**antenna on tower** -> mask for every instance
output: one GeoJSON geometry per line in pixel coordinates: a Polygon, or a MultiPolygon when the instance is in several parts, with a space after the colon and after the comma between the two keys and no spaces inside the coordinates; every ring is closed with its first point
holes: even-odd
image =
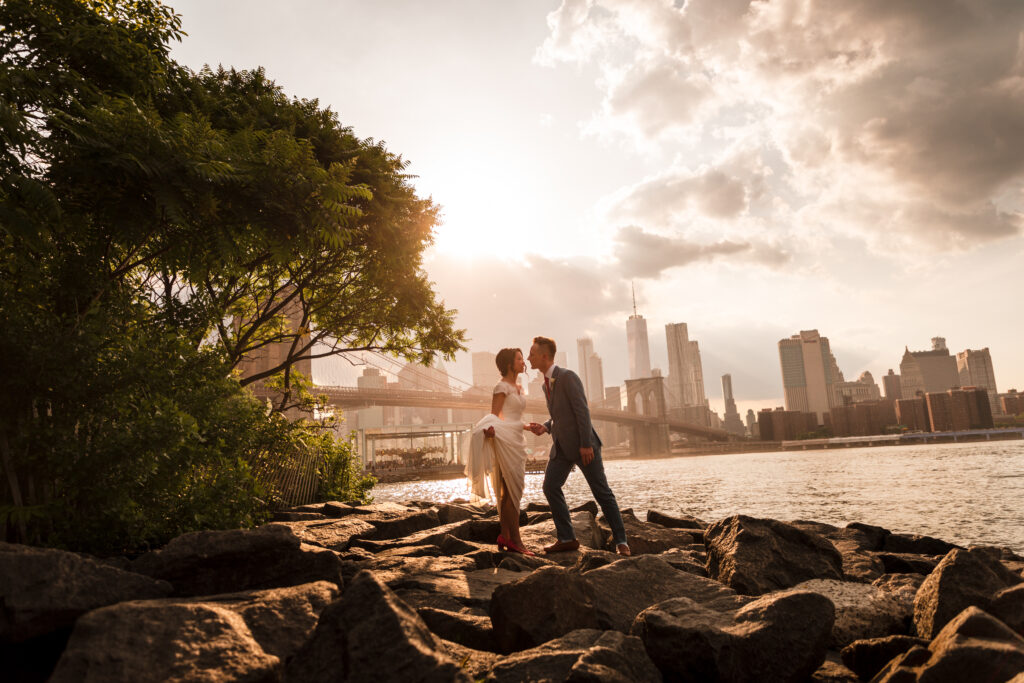
{"type": "Polygon", "coordinates": [[[637,311],[635,291],[635,284],[632,280],[631,283],[634,315],[635,318],[638,314],[637,311]]]}

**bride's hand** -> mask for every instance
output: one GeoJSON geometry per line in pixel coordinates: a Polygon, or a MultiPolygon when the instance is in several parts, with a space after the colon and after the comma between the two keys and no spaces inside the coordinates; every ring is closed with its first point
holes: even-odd
{"type": "Polygon", "coordinates": [[[493,426],[484,429],[483,432],[486,438],[494,438],[495,434],[495,431],[493,426]]]}

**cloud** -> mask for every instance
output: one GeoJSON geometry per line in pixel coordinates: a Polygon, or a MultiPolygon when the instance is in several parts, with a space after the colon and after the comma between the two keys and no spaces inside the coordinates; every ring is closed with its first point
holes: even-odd
{"type": "Polygon", "coordinates": [[[739,242],[724,240],[708,244],[697,243],[678,237],[672,237],[646,232],[637,226],[629,226],[619,229],[614,238],[614,249],[620,270],[625,278],[659,278],[664,270],[699,262],[708,262],[725,257],[740,257],[740,260],[771,266],[779,266],[789,261],[789,255],[778,247],[764,243],[739,242]]]}
{"type": "MultiPolygon", "coordinates": [[[[697,215],[727,221],[750,210],[750,185],[715,162],[736,147],[754,145],[777,180],[763,187],[772,203],[824,221],[818,229],[860,233],[869,243],[883,244],[895,233],[922,248],[962,248],[1020,233],[1024,164],[1024,4],[1016,0],[856,0],[832,2],[690,0],[684,4],[663,0],[568,0],[548,17],[553,31],[544,46],[549,60],[595,65],[601,70],[602,104],[584,130],[652,146],[661,155],[687,159],[692,172],[672,166],[615,194],[608,215],[646,225],[664,225],[697,215]],[[868,207],[841,216],[835,207],[868,207]]],[[[789,214],[763,216],[779,236],[798,228],[788,224],[789,214]]]]}

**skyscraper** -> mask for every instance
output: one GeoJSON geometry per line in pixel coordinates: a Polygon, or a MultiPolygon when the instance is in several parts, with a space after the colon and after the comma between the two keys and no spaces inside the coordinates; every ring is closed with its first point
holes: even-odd
{"type": "Polygon", "coordinates": [[[594,400],[602,398],[603,386],[603,381],[595,387],[593,392],[589,381],[590,375],[590,370],[591,358],[594,354],[594,347],[592,339],[588,338],[577,338],[578,365],[578,373],[582,383],[586,394],[589,400],[594,400]],[[597,392],[595,396],[594,391],[597,392]]]}
{"type": "Polygon", "coordinates": [[[824,419],[824,415],[838,403],[834,385],[844,380],[831,351],[828,338],[820,336],[817,330],[808,330],[778,342],[785,398],[786,410],[815,413],[820,424],[824,419]]]}
{"type": "Polygon", "coordinates": [[[633,300],[634,313],[627,319],[627,341],[629,361],[629,379],[635,379],[651,377],[651,367],[648,337],[646,320],[637,313],[635,294],[634,290],[633,300]]]}
{"type": "Polygon", "coordinates": [[[907,347],[900,363],[900,369],[902,394],[904,398],[915,398],[919,391],[925,393],[944,392],[960,384],[960,380],[956,358],[950,355],[943,338],[936,337],[932,339],[932,349],[928,351],[920,351],[910,352],[907,347]]]}
{"type": "Polygon", "coordinates": [[[992,414],[996,415],[1001,413],[993,366],[990,352],[987,347],[980,350],[968,349],[956,354],[956,359],[961,387],[973,386],[985,389],[988,395],[992,414]]]}
{"type": "Polygon", "coordinates": [[[678,400],[679,406],[684,407],[699,405],[707,405],[699,345],[697,341],[688,339],[687,323],[671,323],[666,325],[666,337],[669,366],[668,392],[678,400]]]}
{"type": "Polygon", "coordinates": [[[897,374],[890,368],[887,375],[883,377],[883,382],[886,398],[892,400],[902,399],[902,391],[901,376],[897,374]]]}
{"type": "Polygon", "coordinates": [[[588,399],[592,402],[602,402],[604,398],[603,375],[603,364],[600,356],[596,353],[592,353],[589,358],[587,366],[588,372],[588,399]]]}
{"type": "Polygon", "coordinates": [[[743,422],[737,410],[732,388],[731,375],[727,373],[722,376],[722,382],[725,405],[725,412],[723,422],[723,429],[738,436],[744,436],[744,427],[743,422]]]}

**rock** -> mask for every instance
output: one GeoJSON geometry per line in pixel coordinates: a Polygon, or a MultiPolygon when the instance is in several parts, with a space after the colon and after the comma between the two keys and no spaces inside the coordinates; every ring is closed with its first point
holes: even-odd
{"type": "Polygon", "coordinates": [[[289,528],[302,542],[340,552],[347,551],[354,540],[373,537],[377,532],[376,527],[358,516],[354,514],[340,519],[325,519],[301,522],[277,522],[270,526],[279,526],[289,528]]]}
{"type": "Polygon", "coordinates": [[[727,600],[737,597],[735,592],[715,581],[676,570],[668,563],[654,556],[642,555],[623,559],[585,573],[583,579],[600,628],[617,630],[628,634],[635,616],[651,605],[676,597],[687,597],[700,604],[712,602],[723,598],[727,600]]]}
{"type": "Polygon", "coordinates": [[[439,521],[443,525],[475,518],[479,514],[470,508],[449,503],[435,504],[439,521]]]}
{"type": "Polygon", "coordinates": [[[764,596],[736,610],[719,611],[685,598],[677,598],[652,606],[637,616],[630,632],[643,640],[648,653],[666,680],[721,681],[802,682],[812,675],[824,660],[834,620],[833,604],[820,594],[804,592],[789,592],[782,594],[764,596]]]}
{"type": "Polygon", "coordinates": [[[549,566],[554,564],[552,561],[548,560],[542,555],[529,556],[517,553],[508,552],[501,554],[497,567],[503,569],[519,572],[531,572],[543,566],[549,566]]]}
{"type": "Polygon", "coordinates": [[[276,681],[279,674],[280,659],[266,653],[256,641],[242,617],[225,607],[198,603],[163,603],[155,601],[126,602],[97,609],[81,617],[75,625],[72,635],[51,679],[54,683],[88,681],[190,681],[201,680],[276,681]]]}
{"type": "Polygon", "coordinates": [[[984,610],[989,609],[993,596],[1004,588],[1020,583],[1023,579],[1014,575],[984,552],[973,552],[955,548],[946,555],[931,574],[924,580],[915,598],[913,621],[918,636],[931,639],[952,619],[969,606],[977,606],[984,610]]]}
{"type": "Polygon", "coordinates": [[[908,625],[912,624],[915,597],[918,590],[925,578],[922,574],[884,574],[870,584],[887,592],[900,604],[904,616],[904,620],[908,625]]]}
{"type": "Polygon", "coordinates": [[[610,564],[623,558],[615,553],[603,550],[594,550],[588,548],[579,552],[576,562],[572,569],[577,572],[582,573],[610,564]]]}
{"type": "Polygon", "coordinates": [[[440,540],[437,546],[444,555],[463,555],[475,552],[484,548],[483,544],[475,543],[462,539],[456,537],[449,534],[444,534],[440,540]]]}
{"type": "Polygon", "coordinates": [[[496,652],[496,644],[490,618],[486,616],[454,611],[444,610],[428,607],[423,607],[416,610],[427,626],[433,633],[440,637],[476,650],[496,652]]]}
{"type": "Polygon", "coordinates": [[[434,574],[428,573],[406,576],[394,582],[391,587],[395,589],[417,589],[445,594],[468,606],[487,607],[496,588],[507,583],[513,582],[522,578],[522,573],[497,568],[493,569],[466,571],[456,571],[434,574]]]}
{"type": "Polygon", "coordinates": [[[774,520],[737,515],[714,523],[705,530],[705,541],[708,551],[707,569],[709,576],[744,594],[757,595],[793,586],[803,581],[817,578],[842,579],[842,557],[829,541],[785,523],[774,520]]]}
{"type": "Polygon", "coordinates": [[[490,669],[502,658],[498,654],[487,651],[476,650],[436,636],[435,640],[438,646],[438,650],[460,665],[461,670],[475,681],[482,681],[486,679],[490,669]]]}
{"type": "Polygon", "coordinates": [[[317,521],[322,521],[326,519],[325,515],[314,512],[277,511],[272,514],[272,521],[277,522],[317,521]]]}
{"type": "MultiPolygon", "coordinates": [[[[593,514],[588,511],[571,512],[571,519],[576,535],[582,547],[597,549],[603,549],[606,541],[606,533],[599,527],[593,514]]],[[[546,521],[521,528],[521,534],[527,548],[535,552],[540,553],[544,547],[556,542],[557,538],[553,521],[546,521]]],[[[564,556],[562,561],[575,562],[575,550],[565,553],[557,553],[549,558],[558,561],[555,556],[564,556]]]]}
{"type": "Polygon", "coordinates": [[[706,553],[701,549],[700,551],[683,549],[671,549],[655,556],[665,561],[671,565],[675,569],[703,577],[707,577],[706,562],[706,553]]]}
{"type": "Polygon", "coordinates": [[[864,530],[849,527],[841,528],[818,522],[797,520],[789,524],[808,532],[817,534],[827,539],[841,553],[843,576],[845,580],[869,583],[885,572],[884,564],[870,552],[874,547],[875,541],[864,530]]]}
{"type": "Polygon", "coordinates": [[[450,595],[414,588],[396,588],[393,592],[404,602],[415,610],[426,607],[442,610],[488,616],[487,610],[474,606],[468,606],[450,595]]]}
{"type": "Polygon", "coordinates": [[[416,532],[437,527],[442,524],[437,511],[433,508],[414,512],[408,512],[404,514],[388,515],[376,515],[365,519],[376,529],[373,539],[384,540],[400,538],[416,532]]]}
{"type": "Polygon", "coordinates": [[[293,507],[288,511],[296,513],[313,513],[322,515],[326,517],[338,518],[358,512],[359,508],[339,501],[330,501],[326,502],[310,504],[293,507]]]}
{"type": "Polygon", "coordinates": [[[1024,671],[1024,640],[1001,622],[977,607],[971,606],[949,621],[926,648],[915,647],[893,660],[872,680],[881,683],[900,683],[918,681],[937,683],[968,681],[1007,681],[1024,671]]]}
{"type": "Polygon", "coordinates": [[[825,659],[819,668],[812,675],[810,679],[810,683],[859,683],[860,679],[856,674],[844,665],[836,652],[830,650],[826,654],[825,659]]]}
{"type": "Polygon", "coordinates": [[[396,556],[386,557],[377,556],[374,561],[359,563],[359,570],[372,570],[380,580],[390,586],[398,585],[407,578],[427,574],[445,574],[449,572],[456,572],[475,571],[478,567],[475,559],[467,556],[413,557],[396,556]]]}
{"type": "Polygon", "coordinates": [[[245,590],[281,587],[323,580],[342,586],[341,561],[334,552],[319,547],[302,544],[288,526],[273,524],[251,530],[205,531],[187,533],[172,540],[162,549],[142,555],[132,563],[132,570],[168,582],[173,586],[175,595],[182,596],[208,595],[245,590]]]}
{"type": "MultiPolygon", "coordinates": [[[[686,532],[640,521],[630,510],[622,510],[622,517],[627,536],[629,546],[633,555],[656,554],[672,549],[686,546],[694,543],[694,536],[686,532]]],[[[605,549],[614,550],[610,527],[608,525],[606,519],[602,516],[600,523],[607,539],[605,549]]]]}
{"type": "Polygon", "coordinates": [[[648,510],[646,517],[647,522],[658,524],[667,528],[703,530],[707,528],[708,524],[696,517],[686,514],[681,514],[671,515],[654,510],[648,510]]]}
{"type": "Polygon", "coordinates": [[[570,513],[584,512],[588,512],[596,518],[598,515],[599,509],[597,504],[594,500],[590,500],[576,507],[570,508],[570,513]]]}
{"type": "MultiPolygon", "coordinates": [[[[341,594],[336,584],[320,581],[303,585],[249,592],[208,596],[187,601],[191,603],[227,608],[242,617],[256,641],[266,653],[276,656],[284,661],[298,651],[311,635],[324,608],[341,594]]],[[[163,604],[185,604],[180,600],[163,602],[163,604]]]]}
{"type": "Polygon", "coordinates": [[[882,562],[885,573],[894,573],[898,574],[915,573],[925,576],[931,573],[937,565],[940,558],[928,556],[912,554],[882,553],[874,553],[875,557],[882,562]]]}
{"type": "Polygon", "coordinates": [[[79,616],[93,609],[128,600],[157,598],[168,595],[172,589],[169,583],[116,568],[84,555],[59,550],[0,543],[0,643],[18,643],[56,631],[70,628],[79,616]]]}
{"type": "Polygon", "coordinates": [[[522,509],[529,513],[550,512],[550,507],[547,503],[529,502],[522,509]]]}
{"type": "Polygon", "coordinates": [[[490,671],[487,680],[499,683],[517,683],[521,681],[538,681],[605,682],[660,681],[661,677],[646,653],[641,640],[619,633],[588,629],[577,630],[533,648],[501,658],[490,671]]]}
{"type": "Polygon", "coordinates": [[[889,553],[914,554],[936,556],[943,556],[952,550],[961,547],[933,537],[920,535],[891,533],[884,539],[882,550],[889,553]]]}
{"type": "Polygon", "coordinates": [[[829,647],[838,650],[855,641],[905,633],[907,628],[906,614],[902,605],[892,594],[877,587],[861,583],[816,579],[799,584],[791,590],[815,592],[828,598],[835,606],[835,619],[829,647]]]}
{"type": "Polygon", "coordinates": [[[401,547],[419,545],[440,545],[445,536],[450,536],[475,543],[494,544],[500,531],[500,522],[495,519],[470,519],[416,532],[402,538],[387,540],[373,540],[369,538],[352,538],[351,547],[363,548],[375,552],[401,547]]]}
{"type": "Polygon", "coordinates": [[[882,527],[855,522],[847,524],[846,528],[861,532],[866,540],[865,550],[874,551],[882,551],[886,537],[892,533],[889,530],[882,527]]]}
{"type": "Polygon", "coordinates": [[[560,567],[544,567],[523,578],[498,587],[493,592],[490,603],[490,614],[499,651],[508,653],[535,647],[579,629],[598,629],[599,621],[589,597],[583,576],[560,567]]]}
{"type": "Polygon", "coordinates": [[[927,647],[929,643],[927,640],[906,635],[891,635],[887,637],[858,640],[853,642],[842,649],[841,656],[843,663],[863,680],[869,680],[885,667],[892,659],[908,651],[914,647],[927,647]]]}
{"type": "Polygon", "coordinates": [[[361,572],[347,588],[342,598],[330,604],[321,615],[319,623],[311,639],[286,665],[284,680],[297,683],[328,680],[344,680],[350,683],[366,681],[457,681],[469,683],[469,677],[443,652],[420,617],[370,572],[361,572]]]}
{"type": "Polygon", "coordinates": [[[675,597],[688,597],[700,603],[719,603],[734,610],[745,602],[731,590],[712,580],[679,571],[654,556],[638,556],[622,559],[581,574],[558,567],[543,568],[526,577],[498,588],[491,598],[490,613],[500,650],[507,652],[532,647],[575,630],[591,628],[628,632],[635,616],[650,605],[675,597]],[[536,610],[538,603],[547,606],[544,610],[536,610]]]}
{"type": "Polygon", "coordinates": [[[553,519],[553,515],[549,512],[542,512],[529,515],[527,525],[532,525],[551,520],[553,519]]]}
{"type": "Polygon", "coordinates": [[[1024,584],[1019,584],[999,591],[993,598],[990,605],[991,614],[1019,634],[1024,636],[1024,584]]]}

